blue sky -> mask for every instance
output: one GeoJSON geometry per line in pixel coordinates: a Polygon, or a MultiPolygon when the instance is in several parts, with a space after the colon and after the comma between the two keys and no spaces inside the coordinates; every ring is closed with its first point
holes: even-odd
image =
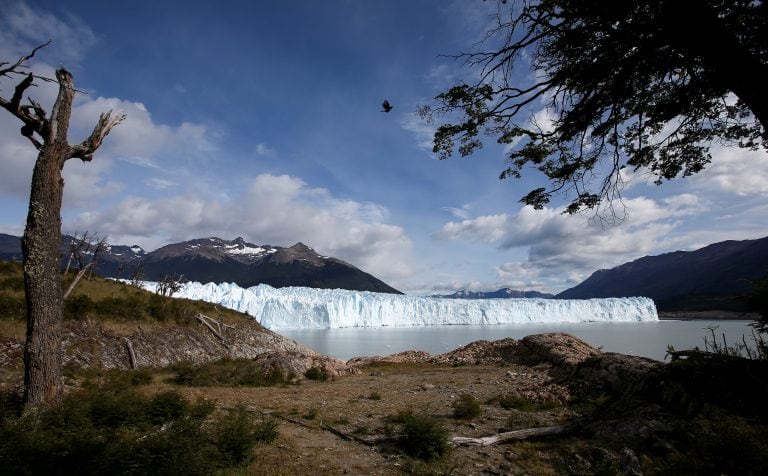
{"type": "MultiPolygon", "coordinates": [[[[520,206],[518,199],[542,180],[533,172],[520,181],[500,181],[497,177],[504,164],[503,148],[490,144],[472,157],[437,161],[430,151],[431,128],[414,114],[415,109],[461,78],[471,80],[473,72],[446,55],[470,50],[490,25],[495,2],[419,0],[378,2],[361,0],[228,2],[139,0],[130,2],[62,1],[9,2],[0,12],[0,60],[14,59],[51,38],[54,43],[37,54],[33,69],[50,77],[57,66],[69,68],[79,89],[69,141],[79,142],[93,126],[100,112],[112,109],[128,114],[125,122],[113,130],[91,164],[69,161],[65,167],[64,232],[96,231],[118,244],[139,244],[149,251],[166,243],[206,236],[243,237],[252,243],[288,246],[301,240],[323,254],[339,257],[411,294],[428,294],[464,288],[488,290],[504,286],[557,292],[580,282],[592,273],[645,255],[698,247],[721,240],[768,236],[768,167],[766,153],[719,148],[709,169],[693,179],[675,180],[658,188],[642,173],[633,174],[624,192],[626,219],[616,226],[604,226],[584,216],[562,216],[562,202],[539,212],[520,206]],[[391,113],[380,112],[385,97],[395,106],[391,113]]],[[[23,231],[31,172],[37,151],[17,132],[21,124],[7,113],[1,113],[0,126],[0,232],[20,235],[23,231]]],[[[41,83],[29,93],[49,109],[57,91],[41,83]]],[[[543,115],[543,104],[534,106],[528,113],[543,115]]],[[[12,84],[3,79],[0,94],[6,94],[12,84]]]]}

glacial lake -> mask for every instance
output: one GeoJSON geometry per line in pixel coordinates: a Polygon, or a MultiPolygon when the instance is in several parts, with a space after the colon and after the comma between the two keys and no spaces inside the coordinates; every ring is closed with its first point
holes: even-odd
{"type": "Polygon", "coordinates": [[[607,352],[616,352],[664,360],[668,344],[679,350],[697,347],[704,349],[704,337],[712,338],[707,326],[716,326],[715,334],[721,344],[724,332],[728,344],[740,343],[744,335],[748,344],[752,343],[752,329],[748,320],[659,320],[661,321],[512,324],[477,326],[468,325],[403,327],[359,327],[328,329],[297,329],[275,330],[280,334],[297,341],[320,353],[345,360],[358,356],[389,355],[407,350],[420,350],[435,354],[444,353],[478,340],[495,340],[510,337],[518,340],[528,335],[551,332],[563,332],[571,334],[607,352]]]}

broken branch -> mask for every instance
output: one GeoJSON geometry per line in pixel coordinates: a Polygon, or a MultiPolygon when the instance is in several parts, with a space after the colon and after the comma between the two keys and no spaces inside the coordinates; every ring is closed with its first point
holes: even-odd
{"type": "Polygon", "coordinates": [[[518,440],[536,437],[547,436],[565,433],[570,430],[570,427],[559,425],[554,426],[517,430],[480,438],[460,437],[453,437],[450,442],[455,446],[487,446],[510,440],[518,440]]]}
{"type": "Polygon", "coordinates": [[[120,123],[126,118],[126,114],[120,114],[112,117],[112,110],[106,113],[102,113],[94,129],[89,137],[81,143],[75,146],[70,147],[69,158],[78,158],[85,162],[92,160],[93,154],[100,146],[113,127],[120,123]]]}

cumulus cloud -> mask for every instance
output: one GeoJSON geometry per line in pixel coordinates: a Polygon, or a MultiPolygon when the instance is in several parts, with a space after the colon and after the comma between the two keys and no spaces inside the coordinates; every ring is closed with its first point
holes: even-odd
{"type": "Polygon", "coordinates": [[[100,150],[104,154],[110,154],[131,162],[151,167],[157,164],[157,159],[168,156],[181,157],[188,159],[205,159],[217,150],[211,138],[211,133],[205,125],[187,122],[174,126],[156,123],[143,103],[123,100],[116,98],[98,97],[92,100],[87,99],[80,103],[73,109],[72,135],[87,136],[101,113],[108,111],[126,114],[126,119],[118,126],[114,128],[100,150]]]}
{"type": "Polygon", "coordinates": [[[548,286],[561,288],[581,281],[598,268],[614,266],[658,250],[668,249],[676,244],[670,233],[679,226],[682,217],[696,214],[706,210],[706,203],[693,194],[679,194],[659,201],[642,197],[625,200],[628,213],[626,220],[617,226],[602,226],[600,222],[580,216],[564,215],[561,209],[546,208],[538,211],[527,205],[514,214],[501,213],[446,223],[432,235],[435,239],[456,240],[494,244],[501,250],[528,249],[527,260],[502,264],[496,268],[498,283],[533,289],[544,289],[548,286]]]}
{"type": "Polygon", "coordinates": [[[757,195],[768,196],[768,152],[761,150],[754,151],[735,147],[725,147],[719,146],[712,149],[713,160],[706,169],[690,179],[698,186],[722,191],[740,196],[757,195]]]}
{"type": "MultiPolygon", "coordinates": [[[[86,98],[79,101],[73,109],[69,138],[74,143],[88,136],[102,112],[127,113],[125,121],[114,128],[91,162],[85,163],[75,160],[68,161],[63,170],[65,183],[64,196],[64,207],[93,207],[98,200],[121,193],[127,187],[121,181],[108,178],[113,170],[114,159],[137,165],[145,169],[162,174],[175,168],[182,168],[194,161],[198,163],[206,161],[217,149],[205,126],[186,122],[176,126],[157,124],[142,104],[113,98],[98,97],[94,99],[86,98]]],[[[0,194],[26,199],[37,151],[18,131],[20,126],[17,120],[9,115],[0,115],[0,159],[5,173],[0,174],[0,194]]],[[[167,177],[148,177],[142,182],[154,189],[168,189],[174,184],[167,177]]]]}
{"type": "Polygon", "coordinates": [[[110,235],[115,242],[138,243],[150,248],[163,244],[203,236],[219,236],[225,238],[244,236],[259,244],[291,245],[299,241],[306,243],[321,253],[341,258],[366,271],[393,283],[410,274],[409,255],[411,241],[401,227],[386,223],[388,211],[379,205],[334,197],[327,189],[310,187],[301,179],[286,175],[261,174],[252,179],[244,190],[230,198],[216,198],[213,191],[196,190],[180,195],[150,200],[142,197],[130,197],[103,211],[82,214],[66,225],[73,229],[91,229],[110,235]]]}

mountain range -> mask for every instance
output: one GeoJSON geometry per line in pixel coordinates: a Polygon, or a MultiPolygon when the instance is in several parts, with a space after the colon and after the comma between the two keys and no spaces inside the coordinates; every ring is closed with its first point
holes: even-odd
{"type": "MultiPolygon", "coordinates": [[[[358,290],[398,294],[402,293],[371,275],[339,259],[321,255],[301,242],[289,247],[251,244],[240,238],[231,241],[212,237],[170,244],[148,253],[139,246],[107,245],[101,253],[95,271],[105,277],[129,278],[140,268],[144,280],[157,281],[168,275],[181,275],[185,280],[204,282],[233,282],[242,287],[248,287],[263,283],[274,287],[301,286],[320,288],[358,290]]],[[[0,260],[21,260],[20,237],[0,234],[0,260]]],[[[62,245],[63,267],[68,262],[72,237],[65,234],[62,245]]]]}
{"type": "Polygon", "coordinates": [[[459,290],[454,293],[446,295],[433,295],[430,297],[456,299],[486,299],[509,298],[550,298],[555,297],[551,294],[538,292],[539,291],[519,291],[507,287],[492,291],[479,291],[459,290]]]}
{"type": "Polygon", "coordinates": [[[659,311],[747,310],[743,295],[751,289],[753,281],[768,278],[768,237],[752,240],[718,242],[694,251],[677,251],[656,256],[647,256],[611,269],[597,271],[579,285],[559,293],[555,298],[570,299],[613,297],[644,296],[653,298],[659,311]]]}
{"type": "MultiPolygon", "coordinates": [[[[747,310],[743,295],[751,289],[751,282],[768,278],[768,237],[752,240],[718,242],[694,251],[679,251],[641,258],[610,269],[598,270],[583,282],[554,296],[534,291],[518,291],[507,288],[486,292],[461,290],[449,295],[437,295],[433,297],[472,299],[529,297],[567,299],[644,296],[654,300],[659,311],[747,310]]],[[[382,281],[339,259],[321,255],[305,244],[298,243],[290,247],[251,244],[240,238],[230,241],[211,237],[170,244],[148,253],[139,246],[108,245],[101,255],[96,271],[103,276],[129,278],[141,266],[145,280],[158,280],[169,274],[182,275],[186,280],[204,282],[234,282],[243,288],[263,283],[274,287],[301,286],[331,289],[336,288],[402,294],[382,281]]],[[[21,260],[20,237],[0,233],[0,260],[21,260]]],[[[64,267],[72,237],[64,236],[62,248],[64,267]]]]}

